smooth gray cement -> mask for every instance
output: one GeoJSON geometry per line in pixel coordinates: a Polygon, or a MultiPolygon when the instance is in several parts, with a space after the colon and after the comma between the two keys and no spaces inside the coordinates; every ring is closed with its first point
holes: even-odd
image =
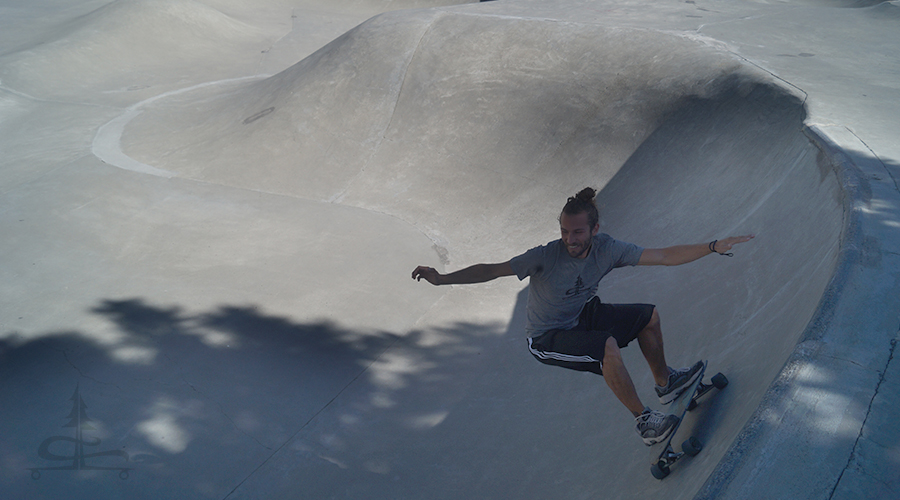
{"type": "MultiPolygon", "coordinates": [[[[900,499],[900,433],[893,424],[900,401],[900,369],[894,357],[900,323],[900,59],[900,3],[875,1],[597,0],[498,0],[490,2],[423,0],[0,0],[0,499],[633,499],[900,499]],[[559,237],[556,218],[566,198],[586,186],[598,187],[602,231],[647,247],[704,242],[737,234],[757,234],[729,257],[709,256],[683,267],[617,269],[602,282],[598,295],[607,302],[653,302],[660,311],[669,363],[680,367],[704,358],[731,381],[688,416],[679,437],[695,434],[706,444],[700,455],[680,461],[664,481],[655,480],[632,419],[599,377],[541,365],[529,355],[523,330],[528,284],[511,277],[479,285],[438,287],[409,279],[417,264],[451,271],[479,262],[498,262],[559,237]]],[[[644,403],[658,409],[649,371],[636,345],[622,351],[644,403]]]]}

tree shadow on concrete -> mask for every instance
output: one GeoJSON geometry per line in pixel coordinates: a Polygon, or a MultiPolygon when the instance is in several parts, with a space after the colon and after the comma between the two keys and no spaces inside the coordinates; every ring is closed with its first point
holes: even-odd
{"type": "MultiPolygon", "coordinates": [[[[255,474],[267,478],[267,464],[278,464],[280,455],[301,453],[310,462],[353,472],[395,467],[386,455],[406,462],[403,440],[441,423],[466,397],[467,385],[478,384],[477,374],[487,370],[488,351],[506,348],[505,325],[458,324],[428,332],[355,331],[326,320],[304,324],[285,317],[262,313],[256,305],[227,305],[195,314],[177,306],[161,306],[133,298],[101,301],[90,311],[108,321],[108,327],[92,332],[76,330],[49,332],[28,338],[10,333],[0,339],[0,458],[3,464],[0,487],[7,498],[159,498],[175,491],[192,498],[223,498],[255,474]],[[83,401],[82,440],[78,443],[72,427],[72,396],[77,387],[83,401]],[[131,470],[125,480],[98,467],[122,467],[124,455],[131,470]],[[33,480],[28,469],[77,464],[76,470],[46,470],[33,480]],[[50,446],[52,453],[39,456],[39,446],[52,436],[63,436],[50,446]],[[113,449],[116,454],[98,455],[113,449]]],[[[316,480],[324,491],[335,487],[326,477],[316,480]]],[[[287,487],[296,488],[296,481],[287,476],[287,487]]]]}

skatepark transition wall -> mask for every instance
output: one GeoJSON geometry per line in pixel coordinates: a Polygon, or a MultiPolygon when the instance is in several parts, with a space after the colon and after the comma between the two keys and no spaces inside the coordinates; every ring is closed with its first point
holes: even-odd
{"type": "MultiPolygon", "coordinates": [[[[756,233],[756,240],[736,250],[737,255],[674,269],[622,271],[609,277],[599,293],[604,300],[653,302],[661,309],[670,357],[684,364],[703,357],[735,382],[715,400],[714,416],[708,416],[703,466],[696,464],[681,481],[679,498],[692,498],[751,416],[809,323],[833,274],[840,247],[844,206],[835,167],[805,132],[803,96],[765,74],[693,39],[656,32],[432,11],[377,16],[280,74],[230,90],[199,90],[146,109],[125,128],[121,147],[128,156],[180,177],[360,208],[406,221],[434,241],[435,258],[449,271],[475,262],[503,260],[555,237],[555,217],[564,199],[586,185],[598,187],[603,231],[648,247],[709,240],[729,235],[756,233]]],[[[618,426],[598,440],[610,449],[627,448],[615,461],[632,464],[644,475],[647,463],[633,433],[618,426]]],[[[529,483],[503,490],[533,499],[560,495],[529,483]]],[[[634,476],[603,476],[604,486],[619,491],[635,490],[634,476]]],[[[600,421],[630,421],[608,394],[600,421]]],[[[638,386],[653,386],[638,357],[632,359],[638,386]]],[[[480,490],[457,486],[454,497],[477,497],[480,490]]],[[[574,461],[595,462],[602,459],[587,453],[574,461]]],[[[458,307],[457,320],[466,321],[468,308],[458,307]]],[[[322,472],[306,469],[309,481],[322,472]]],[[[566,405],[564,397],[543,404],[566,405]]],[[[578,497],[570,490],[559,498],[578,497]]]]}
{"type": "MultiPolygon", "coordinates": [[[[245,458],[224,442],[210,442],[202,455],[229,464],[201,487],[190,473],[148,468],[115,490],[133,495],[143,487],[191,491],[204,498],[294,498],[299,489],[310,498],[612,498],[713,496],[727,487],[715,483],[751,421],[760,427],[759,407],[827,301],[851,229],[846,166],[819,129],[808,127],[806,94],[731,53],[713,40],[685,33],[507,14],[503,2],[383,13],[390,8],[447,6],[461,2],[336,2],[337,8],[376,15],[294,64],[279,43],[300,45],[296,29],[253,17],[240,1],[111,1],[70,21],[44,41],[0,55],[0,73],[8,110],[40,110],[46,120],[81,131],[77,141],[57,144],[51,154],[96,161],[58,183],[102,195],[141,215],[133,220],[84,215],[77,219],[92,236],[90,256],[108,254],[103,271],[135,285],[149,300],[178,300],[183,311],[255,300],[276,313],[282,329],[289,319],[313,334],[341,332],[325,352],[342,362],[311,362],[303,399],[285,390],[245,408],[269,424],[239,429],[235,443],[250,436],[261,448],[245,458]],[[685,426],[703,439],[706,448],[663,482],[650,478],[648,453],[634,432],[631,418],[598,378],[542,366],[528,356],[523,332],[525,285],[512,278],[476,286],[435,288],[408,279],[418,263],[450,271],[478,262],[501,261],[558,237],[557,215],[566,198],[586,186],[598,188],[602,231],[646,247],[700,242],[752,232],[757,238],[735,249],[733,258],[712,256],[682,267],[619,269],[604,280],[598,295],[607,302],[650,302],[659,307],[670,365],[686,365],[705,358],[732,383],[693,413],[685,426]],[[205,254],[212,226],[226,250],[205,254]],[[280,404],[281,397],[302,399],[302,412],[280,404]],[[284,265],[259,274],[264,259],[284,265]],[[240,286],[250,290],[246,296],[227,295],[240,286]]],[[[636,345],[623,351],[641,397],[655,408],[652,380],[636,345]]],[[[203,367],[190,389],[217,384],[217,364],[171,353],[167,362],[203,367]]],[[[83,294],[96,301],[128,293],[105,282],[83,294]]],[[[188,447],[181,458],[212,477],[188,447]]],[[[830,434],[850,443],[859,429],[849,427],[830,434]]],[[[223,408],[230,389],[207,389],[223,408]]],[[[288,379],[275,370],[250,385],[288,379]]],[[[829,380],[805,380],[813,390],[827,391],[829,380]]],[[[31,139],[9,124],[5,127],[22,145],[31,139]]],[[[772,474],[771,483],[792,473],[786,466],[772,474]]],[[[14,171],[10,187],[31,174],[14,171]]],[[[228,373],[246,368],[238,355],[228,373]]],[[[273,349],[272,357],[289,356],[291,349],[273,349]]],[[[46,177],[57,167],[48,159],[46,177]]]]}

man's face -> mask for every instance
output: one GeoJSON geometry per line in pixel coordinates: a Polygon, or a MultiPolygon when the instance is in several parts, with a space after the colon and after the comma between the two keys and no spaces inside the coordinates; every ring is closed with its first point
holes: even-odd
{"type": "Polygon", "coordinates": [[[599,223],[592,228],[590,227],[587,213],[583,212],[575,215],[571,215],[564,213],[561,214],[560,219],[561,238],[570,256],[581,259],[585,258],[590,250],[592,238],[599,230],[599,223]]]}

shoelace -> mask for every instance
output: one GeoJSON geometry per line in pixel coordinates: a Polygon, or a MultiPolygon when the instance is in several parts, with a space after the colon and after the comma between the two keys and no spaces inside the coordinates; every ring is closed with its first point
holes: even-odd
{"type": "Polygon", "coordinates": [[[639,422],[641,421],[650,425],[657,425],[663,422],[666,416],[660,412],[650,411],[652,412],[643,413],[636,418],[639,422]]]}
{"type": "Polygon", "coordinates": [[[662,392],[672,387],[673,380],[677,379],[679,376],[686,375],[690,373],[690,368],[685,368],[677,370],[669,367],[669,378],[666,386],[657,386],[662,392]]]}

